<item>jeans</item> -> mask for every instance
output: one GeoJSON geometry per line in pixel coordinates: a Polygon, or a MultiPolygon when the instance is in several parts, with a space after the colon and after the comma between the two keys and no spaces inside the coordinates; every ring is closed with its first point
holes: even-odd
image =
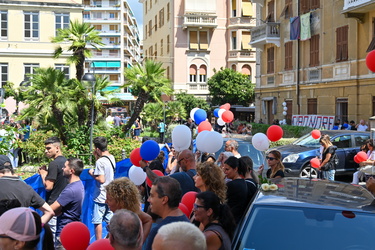
{"type": "Polygon", "coordinates": [[[48,223],[49,226],[52,232],[53,236],[53,241],[55,242],[56,229],[57,221],[57,216],[53,216],[48,223]]]}
{"type": "Polygon", "coordinates": [[[332,180],[334,180],[335,172],[335,170],[330,170],[326,171],[322,171],[323,177],[323,179],[332,180]]]}

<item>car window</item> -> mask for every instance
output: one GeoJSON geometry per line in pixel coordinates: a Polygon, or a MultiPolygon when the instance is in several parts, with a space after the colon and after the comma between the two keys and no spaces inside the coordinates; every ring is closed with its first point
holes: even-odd
{"type": "Polygon", "coordinates": [[[332,139],[332,144],[336,146],[338,147],[336,148],[347,148],[352,147],[351,139],[351,135],[341,135],[343,136],[338,136],[332,139]]]}
{"type": "Polygon", "coordinates": [[[355,141],[355,146],[359,147],[365,144],[366,142],[370,137],[367,135],[354,135],[355,141]]]}
{"type": "Polygon", "coordinates": [[[314,139],[310,134],[306,134],[292,143],[292,144],[297,145],[309,147],[320,147],[319,141],[318,139],[314,139]]]}
{"type": "Polygon", "coordinates": [[[375,216],[374,214],[326,209],[300,208],[283,207],[281,206],[272,208],[261,206],[255,208],[246,222],[244,231],[239,235],[241,244],[234,249],[299,249],[310,250],[314,250],[322,248],[327,249],[373,249],[374,245],[373,240],[373,233],[375,229],[375,216]],[[319,240],[313,240],[306,242],[309,237],[316,236],[317,233],[328,237],[319,237],[319,240]],[[272,241],[265,237],[269,232],[276,230],[272,235],[272,241]],[[350,228],[350,237],[348,237],[348,228],[350,228]],[[277,230],[281,228],[287,228],[287,230],[277,230]]]}

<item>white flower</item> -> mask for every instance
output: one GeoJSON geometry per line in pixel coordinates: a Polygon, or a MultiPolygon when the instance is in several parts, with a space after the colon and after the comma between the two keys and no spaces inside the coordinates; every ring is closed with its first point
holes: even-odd
{"type": "Polygon", "coordinates": [[[271,184],[269,187],[270,190],[273,191],[278,190],[278,186],[275,184],[271,184]]]}
{"type": "Polygon", "coordinates": [[[265,183],[261,185],[262,190],[265,191],[269,191],[270,189],[270,185],[266,183],[265,183]]]}

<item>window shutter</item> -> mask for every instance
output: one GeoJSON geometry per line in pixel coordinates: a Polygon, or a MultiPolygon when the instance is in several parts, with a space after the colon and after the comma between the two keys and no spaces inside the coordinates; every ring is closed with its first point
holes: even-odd
{"type": "Polygon", "coordinates": [[[273,97],[272,110],[272,114],[274,114],[274,116],[277,112],[277,98],[275,97],[273,97]]]}
{"type": "Polygon", "coordinates": [[[340,27],[336,29],[336,61],[340,61],[341,59],[341,27],[340,27]]]}
{"type": "Polygon", "coordinates": [[[341,60],[344,61],[348,60],[348,26],[344,26],[343,28],[342,26],[342,56],[341,60]]]}

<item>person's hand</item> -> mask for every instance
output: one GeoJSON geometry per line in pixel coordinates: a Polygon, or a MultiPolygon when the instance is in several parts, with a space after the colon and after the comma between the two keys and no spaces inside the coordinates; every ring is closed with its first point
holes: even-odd
{"type": "Polygon", "coordinates": [[[88,173],[93,176],[94,174],[94,169],[89,169],[88,173]]]}
{"type": "Polygon", "coordinates": [[[144,167],[148,166],[148,163],[144,160],[140,160],[139,163],[141,168],[143,169],[144,167]]]}
{"type": "Polygon", "coordinates": [[[260,175],[261,175],[264,169],[264,165],[263,164],[259,167],[258,172],[260,175]]]}
{"type": "Polygon", "coordinates": [[[42,166],[38,169],[38,174],[40,174],[42,176],[46,176],[48,172],[47,173],[46,166],[44,165],[42,166]]]}

